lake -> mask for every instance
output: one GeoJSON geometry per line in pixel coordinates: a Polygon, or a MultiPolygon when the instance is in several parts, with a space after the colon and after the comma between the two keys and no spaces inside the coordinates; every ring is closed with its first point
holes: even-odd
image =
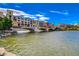
{"type": "Polygon", "coordinates": [[[9,51],[21,56],[79,56],[79,31],[62,31],[64,32],[60,31],[56,31],[54,32],[50,32],[36,33],[31,33],[23,34],[15,35],[1,39],[0,40],[0,46],[3,47],[4,47],[9,51]]]}

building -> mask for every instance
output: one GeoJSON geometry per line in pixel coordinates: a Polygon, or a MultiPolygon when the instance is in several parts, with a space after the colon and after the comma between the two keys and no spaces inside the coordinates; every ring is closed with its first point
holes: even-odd
{"type": "Polygon", "coordinates": [[[20,27],[20,21],[19,16],[13,16],[12,25],[14,27],[20,27]]]}
{"type": "Polygon", "coordinates": [[[29,28],[33,27],[32,23],[32,19],[30,18],[25,18],[25,25],[28,29],[29,28]]]}
{"type": "Polygon", "coordinates": [[[13,20],[12,21],[13,27],[22,28],[24,25],[25,27],[25,18],[21,15],[19,16],[13,16],[13,20]]]}
{"type": "Polygon", "coordinates": [[[9,19],[13,20],[13,11],[11,10],[7,10],[6,18],[7,17],[9,19]]]}
{"type": "MultiPolygon", "coordinates": [[[[12,27],[15,28],[29,28],[33,29],[36,28],[40,29],[41,28],[45,28],[45,26],[49,26],[43,21],[33,20],[33,19],[22,16],[24,15],[19,15],[17,16],[13,15],[13,11],[11,10],[7,10],[6,15],[6,17],[11,20],[12,20],[12,27]]],[[[3,12],[0,12],[0,17],[4,17],[3,12]]]]}
{"type": "Polygon", "coordinates": [[[44,27],[44,22],[43,21],[39,21],[39,27],[44,27]]]}
{"type": "Polygon", "coordinates": [[[3,12],[0,11],[0,17],[4,18],[2,17],[4,17],[3,12]]]}
{"type": "Polygon", "coordinates": [[[13,16],[13,22],[12,20],[13,26],[13,27],[24,28],[31,28],[35,25],[33,25],[33,20],[31,18],[27,18],[22,15],[20,16],[13,16]]]}

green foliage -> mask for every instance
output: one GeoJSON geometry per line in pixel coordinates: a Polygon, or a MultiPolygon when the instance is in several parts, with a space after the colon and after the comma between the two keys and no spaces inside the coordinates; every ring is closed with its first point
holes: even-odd
{"type": "Polygon", "coordinates": [[[0,30],[7,30],[11,28],[12,26],[12,21],[6,17],[2,18],[0,16],[0,30]]]}
{"type": "Polygon", "coordinates": [[[6,30],[10,29],[12,26],[12,21],[6,17],[4,17],[3,25],[3,29],[6,30]]]}
{"type": "Polygon", "coordinates": [[[41,32],[46,32],[46,29],[41,27],[42,28],[38,28],[43,31],[41,32]]]}
{"type": "Polygon", "coordinates": [[[61,28],[64,30],[69,30],[67,31],[74,30],[79,30],[79,27],[77,26],[73,26],[75,25],[71,26],[67,27],[69,26],[61,28]]]}
{"type": "Polygon", "coordinates": [[[0,17],[0,30],[3,30],[3,18],[0,17]]]}

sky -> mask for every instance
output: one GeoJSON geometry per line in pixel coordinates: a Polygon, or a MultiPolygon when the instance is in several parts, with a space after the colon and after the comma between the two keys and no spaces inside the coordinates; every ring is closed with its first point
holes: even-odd
{"type": "Polygon", "coordinates": [[[15,11],[14,14],[15,15],[24,15],[24,17],[29,17],[35,20],[45,21],[46,22],[53,23],[54,25],[63,24],[75,24],[73,25],[79,24],[79,4],[77,3],[0,3],[0,11],[4,10],[4,11],[8,9],[10,9],[14,11],[15,11]]]}

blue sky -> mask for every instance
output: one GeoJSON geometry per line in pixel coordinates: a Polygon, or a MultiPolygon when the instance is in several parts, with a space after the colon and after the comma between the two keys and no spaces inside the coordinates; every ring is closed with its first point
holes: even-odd
{"type": "Polygon", "coordinates": [[[0,8],[2,8],[7,9],[5,8],[10,9],[12,9],[20,11],[29,15],[31,15],[30,18],[32,15],[32,18],[38,20],[36,19],[41,19],[42,20],[50,23],[54,23],[55,25],[62,24],[60,23],[65,24],[79,24],[79,4],[75,3],[74,4],[72,3],[73,4],[63,3],[0,3],[0,8]]]}

